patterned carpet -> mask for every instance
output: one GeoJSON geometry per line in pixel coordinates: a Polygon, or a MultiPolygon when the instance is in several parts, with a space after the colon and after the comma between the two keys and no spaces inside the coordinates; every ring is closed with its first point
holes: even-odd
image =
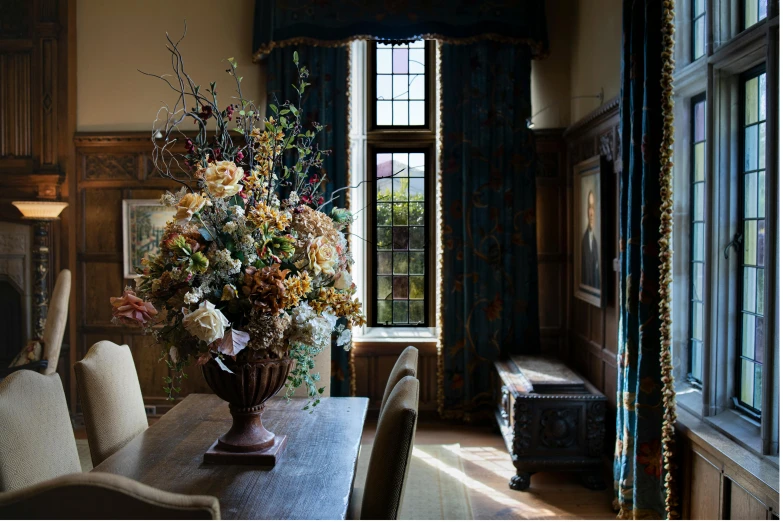
{"type": "MultiPolygon", "coordinates": [[[[450,445],[414,445],[413,453],[402,505],[400,519],[407,520],[466,520],[473,518],[462,460],[460,456],[460,444],[450,445]]],[[[372,445],[363,444],[361,449],[355,483],[357,487],[363,487],[366,477],[372,445]]]]}

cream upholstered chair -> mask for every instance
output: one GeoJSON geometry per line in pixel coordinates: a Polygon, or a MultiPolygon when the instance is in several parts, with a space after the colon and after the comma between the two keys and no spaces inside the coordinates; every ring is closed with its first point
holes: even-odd
{"type": "Polygon", "coordinates": [[[92,346],[84,358],[75,364],[75,371],[93,466],[97,466],[104,460],[120,449],[137,435],[147,429],[148,423],[138,378],[132,355],[127,345],[120,346],[108,341],[100,341],[92,346]]]}
{"type": "Polygon", "coordinates": [[[22,370],[13,373],[0,383],[0,491],[9,491],[24,488],[33,484],[66,474],[81,472],[79,457],[61,380],[58,374],[45,376],[29,370],[22,370]]]}
{"type": "Polygon", "coordinates": [[[358,512],[362,520],[375,519],[390,520],[398,517],[409,470],[418,415],[419,382],[414,376],[404,376],[394,387],[380,416],[370,458],[364,489],[355,488],[350,509],[353,519],[358,512]]]}
{"type": "Polygon", "coordinates": [[[68,316],[68,307],[71,284],[71,272],[65,268],[58,275],[50,300],[42,338],[43,350],[40,361],[36,361],[26,365],[0,369],[0,380],[14,372],[22,370],[34,370],[46,375],[56,373],[63,339],[68,316]]]}
{"type": "Polygon", "coordinates": [[[50,299],[46,322],[43,334],[43,359],[47,361],[47,367],[40,372],[48,375],[56,372],[68,315],[68,308],[71,285],[71,270],[63,269],[58,276],[50,299]]]}
{"type": "Polygon", "coordinates": [[[219,501],[211,496],[177,494],[163,491],[122,476],[97,472],[93,473],[79,473],[56,478],[19,490],[0,494],[0,519],[158,519],[162,520],[183,519],[220,519],[219,501]]]}
{"type": "Polygon", "coordinates": [[[381,404],[380,411],[382,413],[389,396],[397,383],[405,376],[409,376],[416,377],[417,373],[418,357],[418,351],[414,346],[409,346],[402,351],[391,372],[387,382],[381,404]]]}

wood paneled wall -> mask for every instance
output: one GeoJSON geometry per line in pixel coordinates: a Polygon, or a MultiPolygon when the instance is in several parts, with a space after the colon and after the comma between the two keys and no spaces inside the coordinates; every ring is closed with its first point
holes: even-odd
{"type": "MultiPolygon", "coordinates": [[[[81,359],[93,344],[101,340],[130,345],[133,354],[145,404],[156,407],[158,415],[163,413],[174,404],[164,398],[164,378],[170,374],[164,363],[160,362],[161,350],[150,336],[145,336],[138,330],[112,324],[109,297],[120,295],[124,287],[133,282],[123,278],[122,199],[158,199],[165,189],[173,189],[173,183],[154,175],[151,157],[152,145],[148,133],[124,134],[77,134],[74,140],[76,155],[76,189],[73,203],[77,220],[76,241],[77,264],[75,278],[77,312],[74,321],[77,332],[77,344],[73,351],[72,364],[81,359]]],[[[197,368],[187,370],[188,378],[183,381],[181,397],[193,392],[210,392],[197,368]]],[[[71,386],[71,397],[76,398],[76,388],[71,386]]]]}
{"type": "MultiPolygon", "coordinates": [[[[567,192],[568,210],[566,218],[568,262],[562,277],[567,283],[567,299],[566,304],[568,339],[568,350],[563,358],[571,367],[583,375],[607,397],[610,411],[607,415],[607,434],[613,434],[617,372],[616,362],[618,326],[618,274],[612,270],[612,259],[603,259],[608,266],[608,273],[613,275],[606,288],[605,307],[599,308],[574,297],[573,286],[573,248],[574,242],[573,217],[573,167],[582,161],[600,154],[614,163],[620,156],[619,109],[619,99],[614,99],[566,130],[564,136],[567,149],[567,192]]],[[[613,224],[605,228],[612,233],[604,239],[611,245],[610,250],[614,258],[618,258],[617,193],[618,176],[614,171],[603,178],[602,182],[611,184],[611,189],[606,191],[602,210],[604,223],[613,224]]],[[[613,436],[609,435],[606,442],[612,443],[613,436]]]]}
{"type": "MultiPolygon", "coordinates": [[[[11,202],[17,200],[69,200],[69,193],[67,181],[71,163],[70,137],[74,126],[73,80],[69,72],[75,56],[73,43],[74,27],[71,16],[75,11],[75,1],[59,0],[4,0],[0,6],[0,190],[0,221],[28,225],[11,202]]],[[[51,223],[49,272],[47,276],[50,289],[56,276],[61,269],[69,267],[69,236],[71,213],[67,208],[59,221],[51,223]]],[[[69,333],[65,334],[58,371],[67,387],[68,381],[69,333]]],[[[28,317],[33,310],[27,310],[28,317]]]]}

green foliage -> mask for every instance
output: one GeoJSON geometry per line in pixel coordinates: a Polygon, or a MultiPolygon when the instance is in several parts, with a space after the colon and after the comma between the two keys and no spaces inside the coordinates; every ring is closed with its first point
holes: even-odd
{"type": "Polygon", "coordinates": [[[315,367],[315,356],[324,350],[297,343],[292,343],[289,352],[289,356],[296,361],[296,365],[289,375],[286,385],[286,390],[285,397],[287,400],[292,397],[295,389],[303,385],[307,388],[309,400],[302,410],[311,410],[320,403],[320,398],[325,388],[317,388],[316,384],[320,379],[320,373],[310,373],[315,367]]]}

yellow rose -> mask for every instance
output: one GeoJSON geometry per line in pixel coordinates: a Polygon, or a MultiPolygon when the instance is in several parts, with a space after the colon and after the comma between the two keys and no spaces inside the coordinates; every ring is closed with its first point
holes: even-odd
{"type": "Polygon", "coordinates": [[[220,162],[210,164],[204,173],[204,180],[207,186],[209,193],[218,198],[227,198],[235,195],[241,191],[242,187],[239,183],[244,178],[244,171],[233,162],[229,161],[218,161],[220,162]]]}
{"type": "Polygon", "coordinates": [[[202,209],[206,202],[206,198],[196,193],[188,193],[183,196],[176,206],[177,211],[174,218],[181,222],[185,222],[190,221],[193,215],[197,212],[202,209]]]}
{"type": "Polygon", "coordinates": [[[307,251],[307,257],[309,262],[309,266],[315,276],[321,273],[328,275],[335,275],[335,266],[338,260],[338,253],[334,246],[330,244],[326,238],[322,236],[312,241],[308,246],[307,251]]]}

